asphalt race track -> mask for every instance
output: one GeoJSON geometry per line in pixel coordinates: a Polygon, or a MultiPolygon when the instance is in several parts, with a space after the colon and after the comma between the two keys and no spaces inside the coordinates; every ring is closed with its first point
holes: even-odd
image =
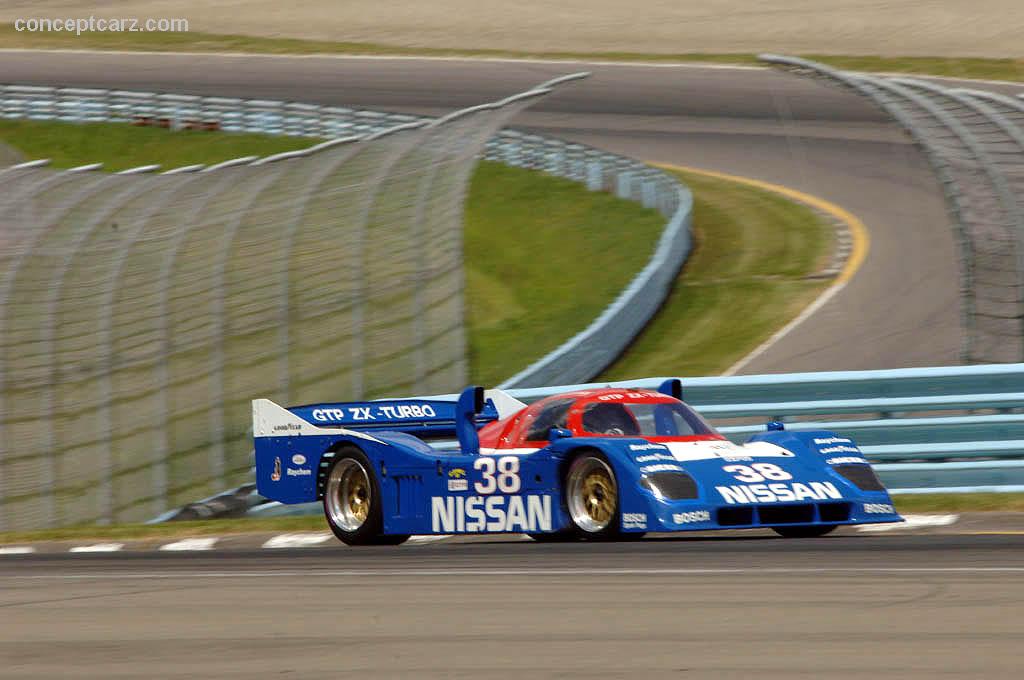
{"type": "Polygon", "coordinates": [[[1024,629],[1024,535],[934,535],[869,537],[856,535],[801,540],[755,537],[651,539],[633,543],[542,545],[523,540],[428,544],[395,548],[296,550],[220,553],[21,556],[0,557],[0,673],[1,677],[359,677],[476,678],[563,677],[870,678],[1018,678],[1024,629]]]}
{"type": "Polygon", "coordinates": [[[958,279],[953,241],[937,185],[921,156],[885,117],[857,97],[782,73],[747,69],[440,60],[244,57],[4,52],[1,81],[12,83],[119,88],[289,100],[434,114],[507,96],[557,75],[580,70],[593,71],[591,79],[567,87],[518,118],[514,125],[579,141],[647,160],[691,166],[747,176],[786,185],[833,201],[863,219],[871,233],[871,250],[859,273],[842,292],[779,343],[743,368],[745,373],[941,365],[959,362],[958,279]]]}

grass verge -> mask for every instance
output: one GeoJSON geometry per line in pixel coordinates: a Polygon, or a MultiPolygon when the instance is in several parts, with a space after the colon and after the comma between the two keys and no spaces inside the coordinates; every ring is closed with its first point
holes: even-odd
{"type": "MultiPolygon", "coordinates": [[[[17,32],[11,23],[0,26],[0,48],[45,49],[78,49],[181,52],[220,52],[305,55],[312,54],[339,55],[402,55],[420,57],[463,57],[525,59],[529,58],[574,61],[627,61],[668,63],[685,62],[742,65],[758,65],[756,55],[747,53],[705,54],[699,53],[658,54],[625,52],[569,52],[553,51],[527,52],[481,49],[413,48],[374,43],[321,41],[285,38],[274,38],[194,32],[180,33],[89,33],[81,35],[54,32],[42,33],[17,32]]],[[[956,77],[1024,81],[1024,59],[996,59],[974,58],[842,56],[806,54],[801,56],[845,69],[881,72],[929,74],[956,77]]]]}
{"type": "Polygon", "coordinates": [[[694,193],[694,248],[663,307],[624,354],[600,378],[617,381],[640,375],[712,375],[721,373],[790,320],[825,289],[832,281],[805,278],[820,269],[831,252],[831,234],[814,211],[773,192],[694,173],[675,171],[694,193]]]}
{"type": "Polygon", "coordinates": [[[189,130],[173,131],[152,127],[136,127],[121,123],[99,123],[77,124],[30,120],[0,120],[0,141],[18,150],[26,160],[49,158],[53,168],[69,168],[102,161],[106,170],[114,172],[150,164],[159,164],[165,169],[197,164],[212,164],[244,156],[266,156],[307,147],[318,141],[304,138],[249,134],[217,133],[189,130]]]}
{"type": "Polygon", "coordinates": [[[578,183],[537,173],[527,172],[494,163],[481,163],[472,182],[465,217],[467,296],[470,349],[470,373],[479,384],[494,385],[519,371],[589,325],[645,265],[665,224],[662,215],[606,193],[590,193],[578,183]]]}
{"type": "Polygon", "coordinates": [[[1024,493],[938,493],[936,494],[915,494],[893,495],[896,508],[901,512],[917,513],[940,512],[1024,512],[1024,493]]]}

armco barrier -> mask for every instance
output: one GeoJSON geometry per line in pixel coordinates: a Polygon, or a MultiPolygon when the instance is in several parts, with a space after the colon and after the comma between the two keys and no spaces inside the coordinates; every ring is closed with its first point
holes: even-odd
{"type": "MultiPolygon", "coordinates": [[[[649,263],[602,314],[574,337],[503,383],[502,387],[522,387],[587,380],[600,373],[626,348],[659,308],[690,251],[692,197],[688,189],[669,174],[635,160],[576,143],[504,129],[487,142],[484,158],[513,166],[539,170],[585,184],[592,191],[605,190],[659,211],[668,221],[649,263]]],[[[197,128],[331,139],[372,133],[399,125],[430,119],[418,116],[289,102],[95,89],[0,85],[0,117],[73,122],[109,121],[163,126],[171,128],[197,128]]],[[[589,75],[581,72],[549,80],[537,88],[548,88],[589,75]]]]}

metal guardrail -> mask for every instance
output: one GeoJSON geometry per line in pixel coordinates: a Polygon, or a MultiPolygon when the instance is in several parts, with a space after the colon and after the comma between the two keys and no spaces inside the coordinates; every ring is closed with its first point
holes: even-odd
{"type": "MultiPolygon", "coordinates": [[[[484,158],[517,167],[534,169],[582,183],[592,191],[607,191],[660,212],[668,221],[651,258],[621,294],[595,321],[568,341],[503,383],[505,388],[587,380],[600,373],[629,345],[659,308],[690,251],[692,196],[688,189],[668,173],[635,160],[583,145],[504,128],[487,143],[484,158]]],[[[191,128],[333,139],[374,133],[398,125],[431,120],[420,116],[290,102],[96,89],[0,85],[0,117],[73,122],[119,122],[162,126],[175,129],[191,128]]],[[[538,86],[538,90],[587,76],[586,72],[559,77],[538,86]]]]}

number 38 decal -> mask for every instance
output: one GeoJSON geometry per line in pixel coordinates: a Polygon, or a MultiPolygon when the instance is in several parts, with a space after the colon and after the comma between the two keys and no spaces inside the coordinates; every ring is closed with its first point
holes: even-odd
{"type": "Polygon", "coordinates": [[[792,475],[787,472],[775,464],[767,463],[754,463],[749,466],[745,465],[728,465],[723,467],[723,471],[730,473],[739,481],[746,483],[757,483],[767,481],[782,481],[792,479],[792,475]]]}
{"type": "Polygon", "coordinates": [[[520,460],[515,456],[506,456],[498,458],[485,456],[477,459],[474,463],[474,469],[481,471],[482,480],[474,483],[474,489],[477,494],[482,495],[493,494],[496,490],[506,494],[517,493],[521,487],[521,481],[519,475],[520,460]]]}

